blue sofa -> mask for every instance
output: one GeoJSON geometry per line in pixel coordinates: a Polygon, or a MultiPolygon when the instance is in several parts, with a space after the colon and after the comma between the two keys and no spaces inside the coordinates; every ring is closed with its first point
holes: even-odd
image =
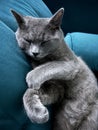
{"type": "MultiPolygon", "coordinates": [[[[49,106],[50,115],[50,119],[47,123],[43,124],[35,124],[31,123],[29,119],[28,119],[24,110],[22,101],[22,97],[27,87],[25,80],[26,75],[31,69],[31,67],[27,58],[25,55],[18,46],[15,38],[15,34],[14,34],[17,28],[17,24],[15,20],[10,12],[10,9],[13,9],[24,15],[30,15],[36,17],[50,17],[52,14],[48,8],[44,3],[42,0],[0,0],[0,130],[47,130],[51,130],[52,124],[52,108],[53,107],[49,106]]],[[[98,35],[93,34],[79,33],[68,33],[65,38],[65,40],[70,48],[78,55],[82,57],[93,71],[98,71],[98,35]]]]}

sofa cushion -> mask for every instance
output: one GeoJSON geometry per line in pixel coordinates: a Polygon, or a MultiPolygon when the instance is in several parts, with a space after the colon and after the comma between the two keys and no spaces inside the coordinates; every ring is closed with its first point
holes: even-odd
{"type": "Polygon", "coordinates": [[[30,15],[36,17],[50,17],[52,15],[48,8],[47,7],[42,0],[8,0],[10,1],[6,0],[0,0],[0,17],[1,21],[2,21],[9,27],[14,31],[16,31],[17,27],[17,24],[15,19],[12,15],[10,11],[12,9],[13,9],[20,13],[24,15],[30,15]]]}
{"type": "Polygon", "coordinates": [[[81,57],[82,57],[82,58],[88,65],[93,71],[98,71],[98,35],[94,34],[82,33],[76,32],[78,33],[68,33],[65,38],[65,40],[68,45],[75,53],[77,55],[81,57]]]}

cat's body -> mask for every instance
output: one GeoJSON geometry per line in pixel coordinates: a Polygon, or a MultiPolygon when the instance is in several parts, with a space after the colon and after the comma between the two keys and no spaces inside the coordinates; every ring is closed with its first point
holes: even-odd
{"type": "Polygon", "coordinates": [[[64,37],[60,27],[61,22],[64,10],[60,9],[52,18],[40,19],[42,18],[23,17],[13,11],[13,13],[17,20],[19,27],[16,33],[16,37],[19,45],[32,59],[33,70],[27,74],[26,81],[29,87],[23,97],[24,106],[28,115],[32,122],[42,123],[47,121],[49,118],[49,114],[47,108],[43,105],[45,105],[57,102],[57,105],[55,109],[54,120],[54,124],[53,129],[56,130],[98,130],[98,101],[97,97],[98,91],[96,78],[86,64],[70,50],[64,41],[64,37]]]}

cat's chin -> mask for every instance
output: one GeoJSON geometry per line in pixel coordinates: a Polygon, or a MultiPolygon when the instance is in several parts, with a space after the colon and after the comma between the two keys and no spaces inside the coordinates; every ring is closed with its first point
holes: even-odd
{"type": "Polygon", "coordinates": [[[42,57],[41,56],[37,56],[35,58],[33,55],[29,55],[28,53],[28,55],[32,60],[37,61],[42,61],[46,59],[47,58],[49,57],[47,55],[42,57]]]}
{"type": "Polygon", "coordinates": [[[43,59],[44,58],[38,57],[33,57],[32,55],[32,59],[36,61],[39,61],[43,59]]]}
{"type": "Polygon", "coordinates": [[[41,57],[37,56],[38,57],[31,56],[32,59],[36,61],[38,61],[42,60],[43,61],[47,56],[42,57],[40,56],[41,57]]]}

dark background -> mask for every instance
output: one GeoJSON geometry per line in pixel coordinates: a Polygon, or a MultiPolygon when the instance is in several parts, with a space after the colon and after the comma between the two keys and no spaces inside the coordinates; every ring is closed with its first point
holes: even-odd
{"type": "Polygon", "coordinates": [[[65,11],[64,17],[63,20],[62,28],[65,34],[69,32],[82,32],[98,34],[98,0],[43,0],[52,12],[53,13],[55,13],[59,8],[64,7],[65,11]]]}

